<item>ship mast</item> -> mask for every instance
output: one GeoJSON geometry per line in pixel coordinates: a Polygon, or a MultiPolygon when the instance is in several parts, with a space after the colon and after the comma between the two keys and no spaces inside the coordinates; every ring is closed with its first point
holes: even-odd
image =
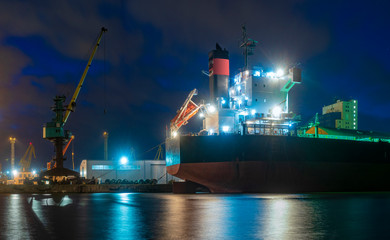
{"type": "Polygon", "coordinates": [[[253,55],[254,53],[254,48],[255,48],[258,41],[248,38],[245,25],[242,25],[242,41],[240,47],[241,48],[243,48],[244,62],[244,70],[248,70],[248,56],[253,55]]]}

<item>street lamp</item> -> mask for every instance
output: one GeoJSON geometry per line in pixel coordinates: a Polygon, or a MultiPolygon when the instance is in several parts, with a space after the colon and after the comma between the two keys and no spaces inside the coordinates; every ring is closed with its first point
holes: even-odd
{"type": "Polygon", "coordinates": [[[104,160],[107,161],[108,159],[108,132],[105,131],[103,134],[104,140],[104,160]]]}
{"type": "Polygon", "coordinates": [[[16,139],[15,137],[11,137],[9,138],[11,145],[11,167],[12,171],[14,169],[15,155],[15,145],[16,139]]]}

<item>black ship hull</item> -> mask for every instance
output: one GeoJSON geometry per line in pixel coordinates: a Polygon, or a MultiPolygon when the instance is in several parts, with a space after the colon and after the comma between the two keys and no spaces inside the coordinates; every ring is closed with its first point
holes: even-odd
{"type": "Polygon", "coordinates": [[[180,178],[203,185],[215,193],[258,192],[309,192],[332,191],[390,191],[390,144],[385,142],[370,142],[328,139],[279,136],[247,135],[243,136],[237,135],[221,135],[217,136],[182,136],[167,140],[167,168],[169,173],[180,178]]]}

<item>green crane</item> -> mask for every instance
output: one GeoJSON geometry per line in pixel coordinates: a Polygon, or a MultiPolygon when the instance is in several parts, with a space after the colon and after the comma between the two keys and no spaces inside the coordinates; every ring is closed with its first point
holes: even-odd
{"type": "Polygon", "coordinates": [[[55,176],[74,175],[79,173],[63,168],[63,163],[64,159],[63,154],[63,145],[71,139],[72,135],[69,130],[64,130],[64,125],[67,121],[70,114],[74,109],[76,105],[76,101],[95,54],[100,43],[101,39],[103,35],[107,30],[106,28],[102,27],[95,45],[86,67],[71,100],[67,106],[63,106],[66,98],[65,96],[56,96],[54,99],[54,105],[52,109],[55,113],[55,115],[51,122],[47,122],[43,128],[43,138],[49,140],[54,143],[56,155],[53,160],[55,163],[55,168],[46,172],[52,171],[52,172],[45,174],[55,176]]]}

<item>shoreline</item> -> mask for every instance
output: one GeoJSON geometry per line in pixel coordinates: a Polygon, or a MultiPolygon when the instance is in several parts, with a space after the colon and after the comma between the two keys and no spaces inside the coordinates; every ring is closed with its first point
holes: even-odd
{"type": "Polygon", "coordinates": [[[130,192],[153,193],[172,193],[172,184],[112,184],[77,184],[61,185],[0,185],[0,193],[40,193],[99,193],[130,192]]]}

